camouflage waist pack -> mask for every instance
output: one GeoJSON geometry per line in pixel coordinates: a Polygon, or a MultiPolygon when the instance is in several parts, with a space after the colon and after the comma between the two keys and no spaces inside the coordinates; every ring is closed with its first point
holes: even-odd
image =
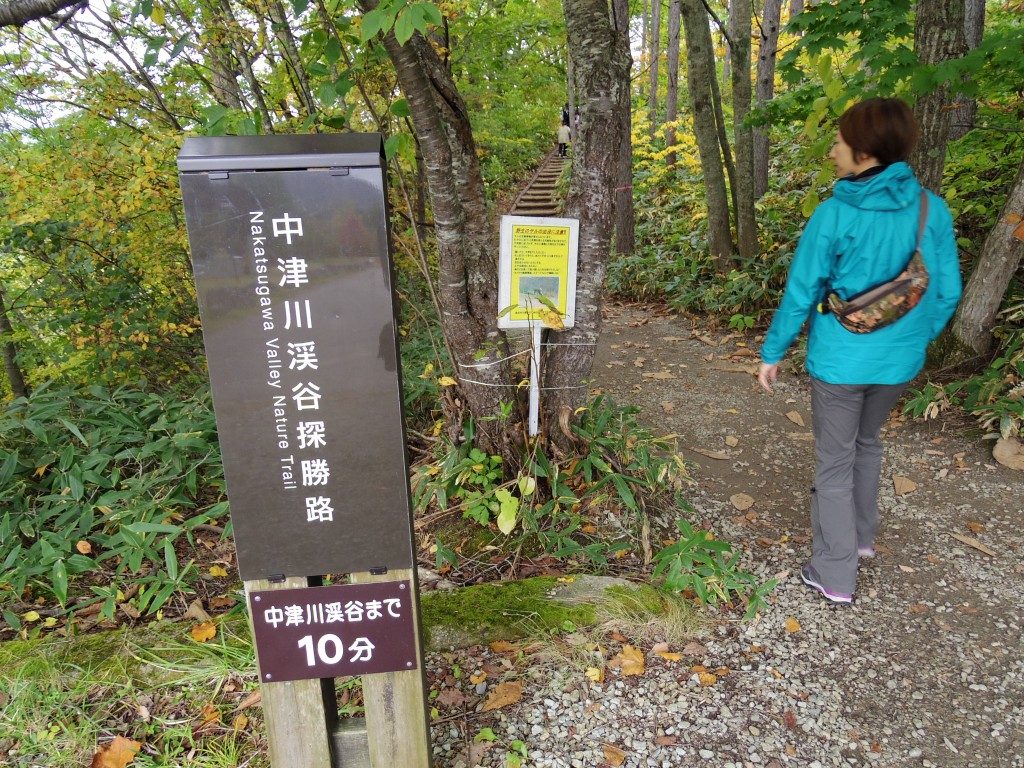
{"type": "Polygon", "coordinates": [[[927,193],[922,189],[918,229],[914,252],[904,269],[895,278],[867,289],[846,300],[841,299],[833,290],[827,290],[825,302],[817,306],[821,314],[833,313],[840,324],[849,331],[861,334],[871,332],[887,326],[904,316],[920,302],[929,284],[929,277],[920,249],[928,211],[927,193]]]}

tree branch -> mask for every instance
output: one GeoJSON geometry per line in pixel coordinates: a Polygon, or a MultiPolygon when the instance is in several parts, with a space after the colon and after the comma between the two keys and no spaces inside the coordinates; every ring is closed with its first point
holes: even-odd
{"type": "Polygon", "coordinates": [[[82,0],[10,0],[0,3],[0,27],[11,26],[20,27],[30,22],[54,15],[63,10],[78,6],[84,7],[82,0]]]}

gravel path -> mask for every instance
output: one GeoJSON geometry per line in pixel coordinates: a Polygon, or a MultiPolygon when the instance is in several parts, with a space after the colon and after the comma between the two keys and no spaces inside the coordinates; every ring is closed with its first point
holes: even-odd
{"type": "MultiPolygon", "coordinates": [[[[806,501],[813,463],[807,378],[786,373],[773,397],[760,393],[751,373],[753,339],[692,330],[688,321],[642,308],[612,308],[594,366],[598,385],[621,401],[638,404],[648,425],[678,433],[698,485],[688,494],[701,522],[744,550],[747,567],[764,578],[782,575],[767,610],[752,623],[718,617],[677,662],[666,660],[645,646],[645,674],[628,677],[611,668],[602,683],[589,681],[578,663],[558,663],[481,647],[431,657],[430,669],[437,685],[466,689],[470,696],[450,709],[441,701],[433,732],[437,768],[502,766],[521,740],[528,756],[523,766],[579,767],[705,766],[718,768],[868,766],[932,766],[946,768],[1024,768],[1024,653],[1021,596],[1024,592],[1022,475],[994,464],[988,449],[964,423],[889,421],[878,557],[863,563],[854,607],[834,610],[797,581],[796,570],[810,556],[806,501]],[[520,703],[482,713],[482,700],[502,681],[522,682],[520,703]],[[741,513],[729,500],[737,492],[752,496],[755,505],[741,513]],[[454,678],[452,671],[488,673],[479,685],[454,678]],[[892,477],[905,477],[917,487],[897,497],[892,477]],[[702,684],[696,664],[716,674],[714,684],[702,684]],[[472,741],[486,727],[495,740],[472,741]]],[[[601,651],[609,659],[621,649],[612,639],[601,651]]]]}

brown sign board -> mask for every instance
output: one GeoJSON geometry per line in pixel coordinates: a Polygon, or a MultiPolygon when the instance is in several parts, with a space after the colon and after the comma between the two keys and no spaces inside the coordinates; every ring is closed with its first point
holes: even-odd
{"type": "Polygon", "coordinates": [[[413,614],[412,585],[406,582],[377,582],[365,584],[259,591],[250,593],[250,608],[259,663],[260,680],[264,683],[410,670],[416,668],[416,638],[413,614]]]}
{"type": "Polygon", "coordinates": [[[382,144],[377,134],[189,138],[177,158],[240,573],[244,580],[412,567],[414,563],[382,144]]]}

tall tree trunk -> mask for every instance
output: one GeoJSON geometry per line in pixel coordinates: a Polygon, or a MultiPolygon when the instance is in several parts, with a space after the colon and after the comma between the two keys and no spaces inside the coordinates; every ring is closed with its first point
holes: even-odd
{"type": "Polygon", "coordinates": [[[284,6],[280,0],[267,0],[268,15],[274,35],[278,42],[281,54],[293,83],[293,89],[306,115],[311,117],[317,112],[309,82],[308,76],[291,29],[284,6]]]}
{"type": "MultiPolygon", "coordinates": [[[[501,402],[511,397],[506,365],[497,362],[504,357],[504,336],[496,325],[497,294],[496,241],[488,214],[476,148],[465,103],[433,46],[417,32],[405,45],[400,45],[392,31],[383,38],[384,47],[395,68],[400,86],[407,99],[417,136],[422,147],[435,226],[439,261],[438,300],[441,311],[441,326],[449,349],[460,370],[460,389],[471,415],[476,418],[476,443],[482,449],[501,454],[512,468],[519,460],[513,432],[497,420],[480,420],[500,413],[501,402]]],[[[459,404],[456,398],[444,401],[449,419],[458,428],[459,404]]],[[[377,7],[377,0],[359,0],[359,7],[366,13],[377,7]]]]}
{"type": "MultiPolygon", "coordinates": [[[[632,92],[631,81],[632,63],[631,54],[627,46],[626,54],[629,58],[629,81],[626,86],[625,104],[620,113],[621,124],[620,128],[622,139],[618,155],[614,208],[615,216],[615,252],[620,255],[631,255],[635,246],[635,223],[632,178],[633,180],[633,162],[631,137],[632,107],[632,92]]],[[[628,0],[613,0],[615,18],[628,19],[628,0]]]]}
{"type": "MultiPolygon", "coordinates": [[[[922,64],[933,65],[962,56],[965,50],[964,22],[965,0],[917,0],[914,47],[916,55],[922,64]]],[[[943,86],[919,98],[914,106],[914,113],[922,130],[918,145],[910,159],[918,178],[923,185],[936,192],[940,192],[951,123],[950,96],[947,86],[943,86]]]]}
{"type": "Polygon", "coordinates": [[[640,63],[641,69],[645,68],[649,62],[649,45],[651,24],[649,12],[650,0],[643,0],[642,13],[641,17],[642,21],[642,30],[640,54],[640,63]]]}
{"type": "Polygon", "coordinates": [[[804,0],[790,0],[789,9],[789,17],[790,21],[794,17],[803,12],[804,8],[804,0]]]}
{"type": "Polygon", "coordinates": [[[1024,256],[1024,220],[1020,217],[1024,209],[1024,160],[1022,162],[999,219],[987,237],[976,265],[967,283],[961,303],[952,325],[952,335],[963,345],[977,354],[985,354],[991,345],[993,323],[1005,293],[1024,256]]]}
{"type": "Polygon", "coordinates": [[[700,0],[680,0],[687,50],[687,81],[692,105],[695,136],[705,184],[708,215],[708,235],[710,252],[721,270],[727,269],[731,260],[732,245],[729,223],[729,209],[717,129],[711,81],[715,79],[714,54],[707,13],[700,0]]]}
{"type": "MultiPolygon", "coordinates": [[[[985,14],[985,0],[966,0],[965,9],[965,42],[968,52],[980,46],[983,38],[985,14]]],[[[977,100],[961,94],[957,100],[956,107],[953,111],[950,133],[950,141],[955,140],[962,137],[973,128],[977,107],[977,100]]]]}
{"type": "Polygon", "coordinates": [[[13,337],[13,329],[7,311],[4,295],[0,290],[0,338],[7,337],[2,343],[2,352],[5,371],[14,397],[28,397],[29,391],[25,379],[17,360],[17,349],[13,337]]]}
{"type": "Polygon", "coordinates": [[[652,0],[650,34],[650,66],[649,73],[650,77],[648,102],[649,130],[650,137],[653,142],[657,124],[657,103],[661,46],[661,6],[662,0],[652,0]]]}
{"type": "MultiPolygon", "coordinates": [[[[762,108],[773,99],[778,39],[781,25],[781,14],[782,0],[765,0],[760,29],[755,94],[757,108],[762,108]]],[[[768,125],[755,128],[753,136],[754,199],[759,199],[767,192],[769,171],[770,147],[768,125]]]]}
{"type": "Polygon", "coordinates": [[[733,94],[734,140],[736,155],[737,243],[740,256],[744,258],[753,257],[757,251],[757,232],[755,211],[752,128],[745,122],[751,108],[752,91],[750,57],[751,47],[752,0],[731,0],[733,36],[733,94]]]}
{"type": "MultiPolygon", "coordinates": [[[[680,44],[680,29],[681,19],[680,0],[670,0],[668,20],[667,63],[666,118],[665,140],[667,147],[672,148],[676,142],[676,129],[673,124],[678,115],[678,79],[680,44]]],[[[675,150],[670,150],[666,157],[666,162],[669,168],[674,167],[677,158],[675,150]]]]}
{"type": "Polygon", "coordinates": [[[723,59],[722,62],[722,88],[726,87],[731,81],[731,58],[732,18],[731,3],[727,0],[724,2],[726,18],[724,28],[719,25],[719,31],[722,36],[723,59]]]}
{"type": "Polygon", "coordinates": [[[586,396],[587,388],[580,385],[589,378],[601,322],[600,309],[605,270],[612,236],[614,187],[618,178],[617,163],[624,140],[622,112],[627,109],[630,84],[629,25],[628,3],[613,0],[610,11],[608,0],[563,0],[570,55],[574,58],[581,95],[581,129],[573,157],[573,172],[566,203],[567,215],[580,219],[575,327],[557,335],[558,346],[549,347],[545,360],[543,408],[548,420],[550,437],[557,437],[554,424],[562,425],[563,445],[569,438],[565,431],[573,410],[586,396]]]}
{"type": "Polygon", "coordinates": [[[722,105],[722,98],[717,79],[713,77],[710,81],[712,102],[714,109],[717,132],[719,144],[726,171],[734,218],[739,207],[737,195],[737,174],[727,133],[727,128],[722,105]]]}

